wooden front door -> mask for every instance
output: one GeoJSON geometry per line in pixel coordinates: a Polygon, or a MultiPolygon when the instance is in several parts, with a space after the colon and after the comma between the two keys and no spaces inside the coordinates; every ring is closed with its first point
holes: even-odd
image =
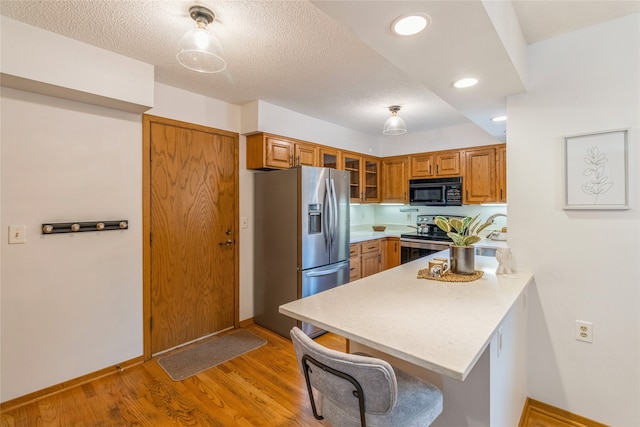
{"type": "Polygon", "coordinates": [[[191,124],[145,115],[143,121],[145,178],[144,191],[144,243],[145,320],[145,360],[155,354],[236,326],[238,322],[237,220],[238,198],[238,134],[191,124]]]}

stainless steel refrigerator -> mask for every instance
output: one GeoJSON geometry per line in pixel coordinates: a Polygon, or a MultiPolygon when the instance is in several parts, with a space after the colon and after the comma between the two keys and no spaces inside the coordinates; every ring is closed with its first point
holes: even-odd
{"type": "Polygon", "coordinates": [[[293,169],[255,173],[254,178],[254,304],[254,322],[288,338],[291,328],[297,325],[309,336],[314,337],[326,332],[305,322],[299,322],[278,312],[279,305],[333,288],[349,281],[349,226],[349,172],[326,168],[302,166],[293,169]]]}

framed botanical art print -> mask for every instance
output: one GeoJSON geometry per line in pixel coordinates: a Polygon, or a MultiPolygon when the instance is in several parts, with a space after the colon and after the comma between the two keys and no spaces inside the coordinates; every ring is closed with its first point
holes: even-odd
{"type": "Polygon", "coordinates": [[[628,130],[624,129],[564,137],[564,184],[563,205],[564,209],[620,209],[629,209],[628,192],[628,130]]]}

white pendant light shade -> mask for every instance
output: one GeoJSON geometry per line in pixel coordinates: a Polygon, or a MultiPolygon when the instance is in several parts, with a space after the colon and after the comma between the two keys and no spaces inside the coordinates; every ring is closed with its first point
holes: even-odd
{"type": "Polygon", "coordinates": [[[398,135],[403,134],[407,132],[406,126],[404,122],[398,115],[398,111],[400,110],[400,106],[392,106],[388,108],[392,113],[391,117],[387,119],[384,125],[383,130],[383,134],[388,135],[398,135]]]}
{"type": "Polygon", "coordinates": [[[223,71],[226,67],[226,63],[222,47],[216,37],[207,30],[207,25],[213,22],[215,14],[207,9],[199,6],[195,6],[190,9],[190,14],[196,23],[196,28],[187,31],[180,40],[178,46],[178,51],[176,58],[181,65],[192,70],[205,73],[215,73],[223,71]]]}

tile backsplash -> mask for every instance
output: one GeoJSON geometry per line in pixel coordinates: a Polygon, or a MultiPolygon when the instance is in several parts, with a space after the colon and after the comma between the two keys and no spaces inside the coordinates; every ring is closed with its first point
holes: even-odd
{"type": "MultiPolygon", "coordinates": [[[[447,216],[451,215],[470,216],[480,214],[481,219],[485,219],[494,214],[498,213],[507,214],[507,206],[490,206],[472,205],[441,207],[421,207],[406,205],[393,205],[361,204],[361,205],[350,205],[350,221],[352,226],[367,224],[379,224],[414,225],[418,214],[440,215],[447,216]]],[[[495,225],[501,227],[506,225],[507,218],[501,217],[495,218],[495,225]]]]}

